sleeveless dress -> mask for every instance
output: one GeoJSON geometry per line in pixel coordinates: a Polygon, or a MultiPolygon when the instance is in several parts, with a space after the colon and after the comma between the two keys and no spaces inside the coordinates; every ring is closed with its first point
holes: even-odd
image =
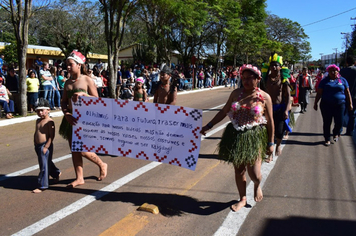
{"type": "MultiPolygon", "coordinates": [[[[69,136],[70,138],[72,134],[72,125],[68,123],[67,119],[63,115],[62,121],[59,128],[59,133],[64,139],[69,140],[69,136]]],[[[74,93],[79,92],[83,92],[87,93],[87,91],[83,89],[74,89],[72,90],[67,90],[67,98],[70,100],[74,94],[74,93]]],[[[70,109],[69,112],[72,112],[70,109]]]]}
{"type": "Polygon", "coordinates": [[[264,115],[263,117],[264,105],[264,99],[261,94],[259,88],[256,88],[257,92],[257,98],[255,98],[251,107],[247,106],[242,106],[239,102],[243,92],[243,90],[236,101],[232,103],[231,108],[227,115],[230,119],[231,123],[228,124],[222,136],[222,138],[218,146],[219,158],[224,161],[231,163],[235,166],[246,165],[253,165],[258,158],[265,158],[265,154],[268,141],[267,129],[266,128],[267,121],[264,115]]]}

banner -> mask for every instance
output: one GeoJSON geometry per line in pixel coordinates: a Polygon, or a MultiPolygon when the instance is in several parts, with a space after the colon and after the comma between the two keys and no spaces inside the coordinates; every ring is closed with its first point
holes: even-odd
{"type": "Polygon", "coordinates": [[[76,103],[73,103],[73,116],[78,119],[78,123],[73,127],[72,142],[72,152],[91,152],[114,155],[152,161],[160,162],[178,166],[192,170],[195,170],[199,154],[201,139],[199,132],[202,126],[202,110],[179,106],[112,99],[106,98],[80,97],[76,103]]]}

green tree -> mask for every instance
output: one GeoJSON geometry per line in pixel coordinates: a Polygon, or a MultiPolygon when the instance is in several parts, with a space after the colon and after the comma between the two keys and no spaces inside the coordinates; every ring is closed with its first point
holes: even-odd
{"type": "MultiPolygon", "coordinates": [[[[32,0],[26,0],[8,1],[2,0],[0,3],[0,7],[7,11],[11,16],[11,22],[13,26],[15,34],[16,39],[17,53],[19,65],[19,74],[21,105],[20,103],[21,110],[20,112],[22,116],[27,116],[27,107],[26,84],[26,63],[28,43],[28,36],[29,20],[35,12],[32,8],[32,0]]],[[[36,5],[35,10],[41,8],[49,3],[46,1],[41,1],[38,3],[42,5],[36,5]]]]}
{"type": "Polygon", "coordinates": [[[108,82],[109,96],[115,99],[116,95],[117,70],[119,63],[119,54],[125,32],[127,22],[129,18],[133,12],[136,8],[138,0],[98,0],[101,4],[101,8],[105,25],[105,37],[107,44],[108,64],[110,77],[108,82]]]}
{"type": "Polygon", "coordinates": [[[99,4],[88,1],[59,0],[54,2],[45,9],[44,8],[38,16],[31,21],[33,35],[37,35],[40,45],[56,46],[60,48],[66,57],[75,49],[87,56],[89,52],[106,53],[105,47],[102,44],[104,40],[103,38],[104,28],[103,21],[99,13],[99,4]]]}
{"type": "Polygon", "coordinates": [[[266,8],[265,0],[240,0],[240,9],[238,17],[239,21],[235,19],[228,22],[229,27],[234,30],[230,30],[228,37],[227,45],[230,53],[234,56],[234,66],[238,63],[237,59],[240,59],[239,64],[244,63],[256,63],[261,54],[261,49],[263,44],[266,40],[266,34],[264,21],[266,17],[265,7],[266,8]]]}
{"type": "Polygon", "coordinates": [[[310,58],[310,43],[307,41],[308,37],[304,32],[304,30],[299,23],[290,20],[285,18],[280,18],[275,15],[270,15],[266,18],[267,32],[267,38],[272,41],[278,43],[273,46],[277,46],[270,51],[280,52],[285,60],[291,63],[294,63],[300,60],[307,60],[307,58],[310,58]]]}

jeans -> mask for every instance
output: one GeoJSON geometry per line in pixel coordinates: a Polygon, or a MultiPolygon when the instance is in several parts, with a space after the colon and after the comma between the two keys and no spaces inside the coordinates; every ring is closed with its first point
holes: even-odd
{"type": "Polygon", "coordinates": [[[340,134],[342,130],[343,119],[343,115],[345,110],[345,103],[341,104],[329,104],[331,103],[321,101],[320,106],[320,108],[323,120],[323,133],[325,141],[330,141],[330,137],[331,131],[330,132],[331,127],[332,119],[334,119],[334,127],[332,132],[334,137],[335,136],[340,135],[340,134]]]}
{"type": "Polygon", "coordinates": [[[58,89],[54,89],[52,95],[52,102],[51,106],[54,107],[60,107],[60,102],[61,98],[60,91],[59,93],[58,89]]]}
{"type": "Polygon", "coordinates": [[[13,100],[9,100],[9,102],[8,104],[6,100],[0,100],[0,104],[3,108],[6,114],[7,113],[14,113],[14,102],[13,100]]]}
{"type": "Polygon", "coordinates": [[[205,87],[212,87],[212,82],[211,78],[207,78],[206,80],[205,87]]]}
{"type": "Polygon", "coordinates": [[[236,78],[231,78],[231,81],[230,88],[233,86],[235,90],[236,84],[236,78]]]}
{"type": "Polygon", "coordinates": [[[199,79],[198,82],[198,88],[204,87],[203,86],[203,80],[199,79]]]}
{"type": "Polygon", "coordinates": [[[55,107],[52,106],[52,102],[53,86],[51,85],[43,85],[44,93],[43,98],[47,100],[48,100],[51,109],[55,107]]]}
{"type": "Polygon", "coordinates": [[[149,80],[146,85],[147,87],[147,93],[149,96],[152,92],[152,82],[153,81],[149,80]]]}

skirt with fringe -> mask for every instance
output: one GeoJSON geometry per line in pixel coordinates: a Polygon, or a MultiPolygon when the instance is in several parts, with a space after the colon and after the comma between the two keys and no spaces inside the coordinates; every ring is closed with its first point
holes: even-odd
{"type": "Polygon", "coordinates": [[[266,155],[266,149],[268,141],[267,129],[264,125],[254,127],[250,129],[243,131],[237,131],[230,122],[225,129],[218,147],[219,158],[224,161],[231,163],[235,166],[246,165],[254,165],[255,161],[259,158],[265,159],[266,155]]]}
{"type": "Polygon", "coordinates": [[[69,140],[70,136],[71,138],[72,132],[72,126],[66,119],[64,115],[59,129],[59,133],[64,139],[69,140]]]}

